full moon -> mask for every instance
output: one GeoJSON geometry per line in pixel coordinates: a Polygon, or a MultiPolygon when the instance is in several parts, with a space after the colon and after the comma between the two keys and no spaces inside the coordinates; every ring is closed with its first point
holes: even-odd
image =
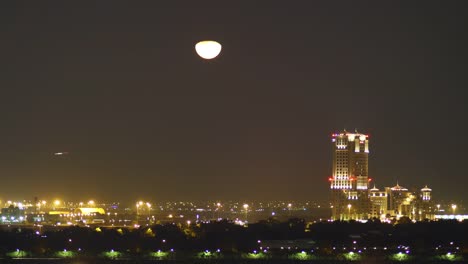
{"type": "Polygon", "coordinates": [[[215,41],[209,40],[204,40],[206,41],[202,41],[198,42],[195,46],[195,49],[197,53],[201,58],[206,59],[212,59],[218,56],[221,51],[221,47],[222,48],[221,44],[215,41]]]}

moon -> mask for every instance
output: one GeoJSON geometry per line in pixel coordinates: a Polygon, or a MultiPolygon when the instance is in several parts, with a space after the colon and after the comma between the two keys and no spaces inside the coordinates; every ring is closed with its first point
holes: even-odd
{"type": "Polygon", "coordinates": [[[221,44],[215,41],[211,40],[205,40],[199,42],[195,45],[195,49],[197,53],[201,58],[206,59],[212,59],[216,57],[220,54],[222,48],[221,44]]]}

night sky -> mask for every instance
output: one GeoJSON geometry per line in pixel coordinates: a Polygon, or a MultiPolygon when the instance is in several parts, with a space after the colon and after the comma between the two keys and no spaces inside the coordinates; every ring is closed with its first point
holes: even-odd
{"type": "Polygon", "coordinates": [[[467,10],[460,1],[390,1],[373,3],[321,1],[53,1],[0,1],[0,199],[52,199],[57,197],[73,200],[97,199],[111,201],[232,199],[236,200],[273,199],[328,200],[332,153],[331,134],[346,129],[370,134],[370,176],[379,188],[397,183],[409,188],[433,187],[435,199],[458,201],[465,199],[468,155],[466,90],[468,82],[467,10]],[[224,46],[220,56],[212,61],[202,60],[194,51],[195,42],[206,39],[217,40],[224,46]],[[65,152],[69,155],[54,156],[55,152],[65,152]]]}

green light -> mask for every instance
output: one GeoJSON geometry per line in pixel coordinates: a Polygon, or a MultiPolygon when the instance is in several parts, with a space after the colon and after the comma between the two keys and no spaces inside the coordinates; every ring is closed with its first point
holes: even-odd
{"type": "Polygon", "coordinates": [[[346,260],[351,261],[357,261],[361,259],[361,256],[358,254],[351,251],[352,252],[346,253],[343,254],[343,255],[346,260]]]}
{"type": "Polygon", "coordinates": [[[157,259],[165,259],[169,254],[170,253],[166,252],[158,250],[159,251],[153,252],[152,253],[151,251],[150,256],[157,259]]]}
{"type": "Polygon", "coordinates": [[[17,249],[16,251],[13,251],[6,254],[8,256],[12,258],[24,258],[28,256],[29,255],[28,252],[21,250],[17,249]]]}
{"type": "Polygon", "coordinates": [[[197,255],[197,258],[212,258],[210,259],[220,258],[222,257],[221,253],[217,252],[212,252],[208,250],[204,250],[206,251],[199,252],[197,255]]]}
{"type": "Polygon", "coordinates": [[[289,258],[295,260],[311,260],[315,258],[312,254],[308,254],[307,252],[303,251],[301,252],[300,252],[290,255],[289,258]]]}
{"type": "Polygon", "coordinates": [[[55,253],[56,257],[63,258],[72,258],[76,256],[76,255],[77,254],[72,251],[62,250],[64,251],[59,251],[55,253]]]}
{"type": "Polygon", "coordinates": [[[121,257],[122,255],[122,253],[118,251],[110,250],[111,251],[107,251],[103,253],[104,257],[111,259],[117,259],[121,257]]]}
{"type": "Polygon", "coordinates": [[[409,260],[409,256],[407,254],[400,252],[399,253],[391,255],[391,257],[390,258],[395,261],[405,261],[409,260]]]}
{"type": "Polygon", "coordinates": [[[462,256],[454,254],[450,252],[449,253],[442,255],[438,256],[437,259],[448,261],[460,261],[462,260],[462,256]]]}
{"type": "Polygon", "coordinates": [[[244,255],[243,257],[249,259],[263,259],[267,258],[267,255],[261,252],[258,253],[256,252],[252,253],[249,253],[244,255]]]}

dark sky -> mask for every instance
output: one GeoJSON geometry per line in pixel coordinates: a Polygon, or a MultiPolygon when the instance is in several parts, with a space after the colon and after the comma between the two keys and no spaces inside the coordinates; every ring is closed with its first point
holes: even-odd
{"type": "Polygon", "coordinates": [[[98,199],[126,201],[141,199],[161,200],[214,199],[300,199],[327,201],[329,193],[327,178],[331,175],[331,134],[345,128],[370,134],[370,173],[378,187],[392,186],[397,182],[408,188],[432,187],[436,199],[461,200],[466,198],[468,144],[464,135],[467,129],[467,12],[461,1],[391,1],[362,4],[354,1],[93,1],[0,1],[0,198],[22,199],[63,197],[72,200],[98,199]],[[224,46],[221,55],[213,61],[203,61],[194,52],[194,43],[205,39],[215,39],[224,46]],[[57,151],[68,151],[68,156],[53,156],[57,151]]]}

